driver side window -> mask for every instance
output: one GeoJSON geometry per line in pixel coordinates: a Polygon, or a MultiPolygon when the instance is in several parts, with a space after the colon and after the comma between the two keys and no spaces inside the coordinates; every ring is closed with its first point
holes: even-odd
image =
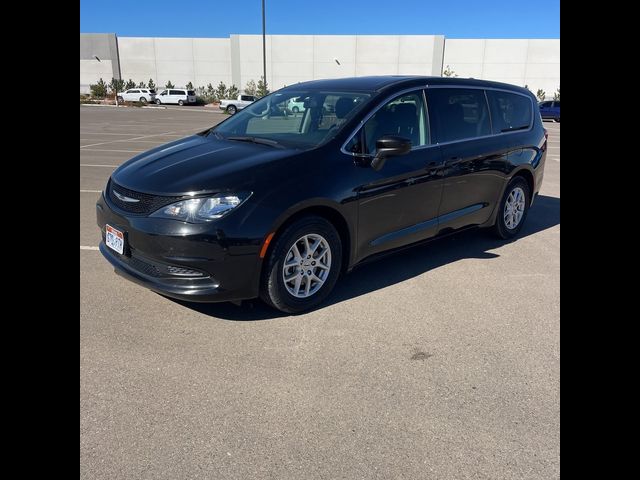
{"type": "Polygon", "coordinates": [[[375,114],[364,124],[363,129],[355,136],[347,147],[347,151],[376,155],[376,141],[386,135],[393,135],[403,137],[410,140],[413,148],[430,144],[428,122],[425,109],[422,90],[398,96],[377,110],[375,114]],[[364,141],[364,148],[357,144],[362,140],[364,141]]]}

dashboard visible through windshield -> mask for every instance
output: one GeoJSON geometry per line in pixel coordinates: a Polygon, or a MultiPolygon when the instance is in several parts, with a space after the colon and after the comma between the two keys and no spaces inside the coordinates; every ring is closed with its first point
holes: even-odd
{"type": "Polygon", "coordinates": [[[340,130],[363,106],[372,95],[361,92],[301,91],[274,92],[245,108],[210,131],[219,138],[268,144],[265,140],[271,141],[274,146],[301,148],[314,148],[332,139],[340,130]]]}

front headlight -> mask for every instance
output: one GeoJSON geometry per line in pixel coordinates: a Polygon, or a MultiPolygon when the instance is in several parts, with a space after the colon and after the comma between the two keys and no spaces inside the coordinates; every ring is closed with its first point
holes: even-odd
{"type": "Polygon", "coordinates": [[[234,194],[222,193],[211,197],[206,197],[187,199],[163,207],[152,214],[152,217],[168,218],[180,220],[192,223],[202,223],[220,218],[243,203],[252,193],[234,194]]]}

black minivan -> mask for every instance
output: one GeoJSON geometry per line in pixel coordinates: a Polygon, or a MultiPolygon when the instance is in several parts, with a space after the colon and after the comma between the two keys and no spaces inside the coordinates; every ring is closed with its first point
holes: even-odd
{"type": "Polygon", "coordinates": [[[139,154],[114,170],[97,204],[97,221],[102,233],[101,252],[122,276],[169,297],[196,302],[236,301],[259,297],[281,311],[293,313],[316,307],[329,295],[341,273],[384,253],[472,226],[491,227],[502,238],[514,237],[521,229],[543,179],[547,142],[535,96],[526,89],[507,84],[473,79],[403,76],[380,76],[310,81],[283,88],[259,100],[210,129],[139,154]],[[286,107],[292,100],[305,106],[295,114],[286,107]]]}

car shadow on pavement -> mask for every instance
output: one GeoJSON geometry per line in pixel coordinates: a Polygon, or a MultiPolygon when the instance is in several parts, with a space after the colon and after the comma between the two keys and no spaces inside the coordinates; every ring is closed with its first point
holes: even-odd
{"type": "MultiPolygon", "coordinates": [[[[351,273],[341,277],[327,300],[316,309],[319,309],[387,287],[456,261],[467,258],[490,259],[500,256],[490,251],[503,245],[552,227],[560,223],[560,198],[539,195],[529,213],[522,231],[514,240],[505,241],[494,237],[490,231],[472,229],[409,248],[356,268],[351,273]]],[[[271,319],[289,316],[270,307],[257,299],[243,302],[239,305],[226,302],[210,304],[195,303],[172,300],[186,307],[204,314],[221,319],[239,321],[250,321],[271,319]]]]}

